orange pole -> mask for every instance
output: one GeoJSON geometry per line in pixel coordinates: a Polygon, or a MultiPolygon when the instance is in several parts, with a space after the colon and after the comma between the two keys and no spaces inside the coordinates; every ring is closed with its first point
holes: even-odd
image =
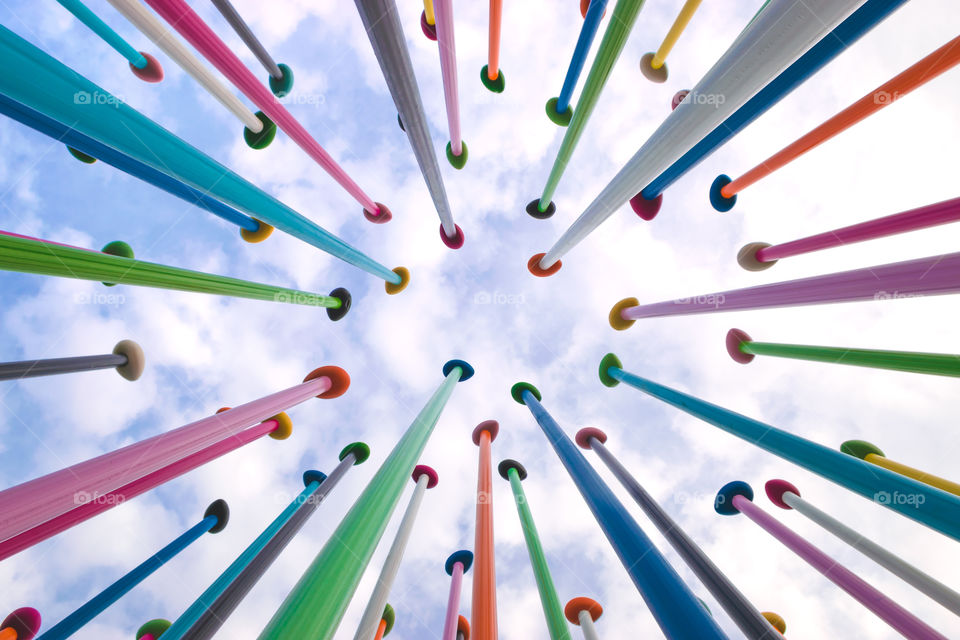
{"type": "Polygon", "coordinates": [[[499,56],[502,14],[502,0],[490,0],[489,48],[488,59],[487,76],[489,80],[494,81],[499,77],[499,56]]]}
{"type": "Polygon", "coordinates": [[[379,624],[375,635],[374,640],[383,640],[385,633],[387,624],[387,620],[381,619],[379,624]]]}
{"type": "Polygon", "coordinates": [[[7,627],[0,630],[0,640],[17,640],[18,636],[16,630],[11,627],[7,627]]]}
{"type": "Polygon", "coordinates": [[[473,432],[473,442],[479,446],[479,459],[473,575],[472,618],[470,626],[473,640],[497,640],[498,635],[497,622],[492,496],[491,443],[496,437],[500,426],[493,420],[488,420],[477,425],[473,432]]]}
{"type": "Polygon", "coordinates": [[[960,36],[958,36],[814,129],[742,176],[725,185],[719,192],[723,197],[729,198],[807,152],[931,80],[960,63],[960,36]]]}

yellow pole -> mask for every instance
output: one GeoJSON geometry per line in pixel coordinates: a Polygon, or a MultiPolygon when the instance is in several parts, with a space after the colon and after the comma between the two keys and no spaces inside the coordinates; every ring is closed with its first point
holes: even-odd
{"type": "Polygon", "coordinates": [[[424,0],[424,12],[426,17],[426,21],[429,25],[434,26],[435,24],[435,17],[433,5],[433,0],[424,0]]]}
{"type": "MultiPolygon", "coordinates": [[[[701,4],[702,0],[687,0],[660,46],[654,55],[651,63],[652,69],[658,69],[662,67],[669,53],[675,45],[684,30],[701,4]]],[[[431,0],[424,0],[428,2],[431,0]]]]}

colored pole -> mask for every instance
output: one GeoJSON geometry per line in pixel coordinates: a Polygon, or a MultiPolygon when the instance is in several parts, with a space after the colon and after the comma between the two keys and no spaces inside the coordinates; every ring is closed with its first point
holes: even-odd
{"type": "MultiPolygon", "coordinates": [[[[273,59],[253,33],[247,24],[233,6],[229,0],[210,0],[213,4],[270,75],[271,82],[284,80],[284,72],[273,59]]],[[[290,91],[287,89],[280,97],[290,91]]]]}
{"type": "Polygon", "coordinates": [[[505,459],[498,466],[498,471],[502,477],[510,483],[517,509],[540,598],[549,634],[551,640],[571,640],[572,636],[564,618],[564,612],[554,585],[545,553],[537,531],[530,507],[522,486],[522,480],[526,480],[527,472],[521,463],[511,459],[505,459]]]}
{"type": "Polygon", "coordinates": [[[279,640],[283,638],[310,638],[314,640],[331,640],[402,492],[404,480],[412,471],[458,381],[468,380],[475,373],[469,364],[461,360],[450,360],[443,366],[444,381],[426,404],[311,564],[259,636],[260,640],[279,640]]]}
{"type": "Polygon", "coordinates": [[[256,220],[188,185],[85,135],[7,97],[0,94],[0,112],[52,138],[152,185],[191,204],[199,207],[241,228],[241,235],[248,241],[258,242],[269,236],[273,228],[269,225],[256,220]]]}
{"type": "MultiPolygon", "coordinates": [[[[392,96],[415,156],[441,222],[440,236],[445,245],[452,249],[460,249],[464,240],[463,232],[454,222],[442,177],[433,146],[420,94],[396,5],[394,0],[355,0],[358,11],[386,82],[392,96]]],[[[377,220],[368,216],[371,221],[377,220]]]]}
{"type": "MultiPolygon", "coordinates": [[[[612,70],[624,47],[645,0],[617,0],[612,16],[599,46],[593,63],[576,106],[571,117],[562,142],[540,198],[529,203],[526,209],[531,216],[538,218],[546,218],[552,216],[557,209],[552,199],[555,192],[612,70]]],[[[590,7],[600,11],[602,16],[602,9],[590,7]]]]}
{"type": "Polygon", "coordinates": [[[415,481],[415,488],[387,556],[372,594],[354,636],[354,640],[366,640],[376,631],[378,623],[382,621],[382,614],[388,605],[387,600],[400,567],[405,550],[408,543],[426,490],[435,487],[438,482],[437,471],[426,465],[416,465],[411,478],[415,481]]]}
{"type": "Polygon", "coordinates": [[[435,25],[436,21],[434,8],[432,0],[424,0],[424,10],[423,14],[428,25],[435,25]]]}
{"type": "Polygon", "coordinates": [[[788,242],[776,245],[758,242],[749,243],[740,249],[737,260],[741,267],[750,271],[764,270],[772,266],[780,259],[817,251],[936,226],[960,220],[960,197],[937,203],[788,242]]]}
{"type": "Polygon", "coordinates": [[[800,3],[789,0],[771,0],[693,89],[692,95],[685,98],[603,190],[535,265],[541,271],[548,271],[569,251],[662,171],[673,163],[825,35],[859,6],[864,0],[816,0],[800,3]]]}
{"type": "Polygon", "coordinates": [[[901,463],[886,458],[884,453],[874,445],[868,442],[860,440],[848,440],[841,445],[842,452],[856,457],[867,462],[884,468],[922,483],[942,490],[960,497],[960,484],[939,477],[901,463]]]}
{"type": "Polygon", "coordinates": [[[702,0],[686,0],[680,12],[656,52],[647,53],[641,58],[640,67],[642,73],[647,79],[657,83],[664,83],[668,77],[668,69],[665,63],[666,59],[701,4],[702,0]]]}
{"type": "Polygon", "coordinates": [[[436,0],[436,28],[445,101],[450,137],[446,152],[448,160],[453,167],[461,170],[467,161],[467,151],[461,137],[460,110],[459,106],[453,10],[452,0],[436,0]]]}
{"type": "Polygon", "coordinates": [[[473,584],[472,589],[471,625],[474,640],[498,640],[494,538],[491,444],[499,433],[499,423],[494,420],[487,420],[477,425],[472,434],[472,440],[479,449],[478,464],[478,477],[476,501],[473,584]]]}
{"type": "Polygon", "coordinates": [[[652,304],[640,305],[634,297],[621,300],[612,309],[609,315],[610,326],[618,330],[626,330],[638,319],[715,312],[874,300],[884,300],[946,294],[960,292],[960,253],[953,253],[776,283],[676,299],[652,304]]]}
{"type": "Polygon", "coordinates": [[[214,502],[207,509],[202,520],[131,571],[95,596],[75,611],[41,635],[37,640],[61,640],[71,636],[178,554],[206,533],[218,533],[226,527],[229,519],[229,510],[226,502],[221,499],[214,502]]]}
{"type": "Polygon", "coordinates": [[[262,148],[268,145],[275,135],[276,127],[264,114],[255,114],[241,101],[173,35],[164,27],[161,21],[137,0],[109,0],[107,1],[187,73],[193,77],[199,84],[242,122],[247,129],[244,137],[252,148],[262,148]]]}
{"type": "Polygon", "coordinates": [[[671,640],[704,640],[708,638],[726,639],[727,637],[632,517],[540,402],[541,394],[533,385],[520,381],[511,388],[511,396],[519,403],[526,405],[563,464],[665,636],[671,640]]]}
{"type": "Polygon", "coordinates": [[[444,625],[440,640],[457,640],[458,632],[463,630],[461,621],[466,619],[458,615],[460,604],[462,584],[464,573],[469,570],[473,562],[473,553],[468,550],[460,550],[450,555],[445,564],[445,570],[451,577],[451,583],[444,625]]]}
{"type": "Polygon", "coordinates": [[[151,620],[144,624],[136,631],[135,636],[136,640],[159,640],[160,636],[172,625],[169,620],[159,618],[151,620]]]}
{"type": "Polygon", "coordinates": [[[711,188],[711,203],[718,211],[728,211],[736,204],[736,195],[816,147],[896,101],[908,93],[932,80],[960,63],[960,36],[958,36],[891,79],[741,176],[733,180],[724,175],[718,176],[711,188]]]}
{"type": "Polygon", "coordinates": [[[213,637],[223,624],[287,545],[309,519],[350,467],[365,461],[369,455],[369,448],[362,441],[348,445],[340,454],[340,462],[329,477],[319,471],[309,470],[303,474],[304,489],[278,516],[197,599],[164,633],[164,640],[179,640],[184,637],[199,640],[213,637]]]}
{"type": "Polygon", "coordinates": [[[374,640],[381,640],[390,633],[395,623],[395,612],[392,606],[388,602],[383,610],[375,633],[374,640]]]}
{"type": "Polygon", "coordinates": [[[551,121],[561,126],[568,126],[573,114],[570,105],[573,91],[585,64],[586,58],[596,34],[605,11],[608,0],[593,0],[589,4],[575,47],[559,96],[548,100],[546,107],[546,112],[551,121]]]}
{"type": "Polygon", "coordinates": [[[667,513],[605,446],[607,435],[596,427],[579,430],[574,441],[584,449],[593,449],[697,577],[720,604],[744,635],[751,640],[771,640],[777,636],[767,620],[704,552],[667,513]]]}
{"type": "Polygon", "coordinates": [[[777,506],[784,509],[794,509],[849,545],[955,614],[960,616],[960,594],[894,554],[878,544],[801,498],[799,491],[795,486],[784,480],[771,480],[766,483],[765,488],[768,498],[777,506]]]}
{"type": "Polygon", "coordinates": [[[22,607],[11,612],[0,624],[0,640],[32,640],[38,632],[41,625],[41,617],[39,611],[30,607],[22,607]]]}
{"type": "Polygon", "coordinates": [[[132,72],[139,78],[147,82],[159,82],[164,78],[163,70],[159,62],[152,56],[138,51],[128,43],[93,12],[80,0],[57,0],[60,4],[128,61],[132,72]]]}
{"type": "Polygon", "coordinates": [[[960,541],[960,498],[889,471],[782,430],[625,371],[615,355],[607,354],[600,363],[600,378],[605,386],[615,386],[622,382],[740,438],[916,521],[960,541]],[[914,497],[909,500],[889,499],[897,495],[914,497]]]}
{"type": "Polygon", "coordinates": [[[235,434],[243,428],[264,420],[311,397],[332,398],[343,394],[349,386],[349,375],[340,367],[326,366],[315,370],[300,384],[215,415],[197,421],[4,490],[0,492],[0,542],[78,507],[78,503],[94,500],[124,485],[235,434]]]}
{"type": "Polygon", "coordinates": [[[502,0],[490,0],[489,7],[489,31],[488,64],[483,66],[480,74],[482,83],[490,92],[502,93],[505,88],[505,79],[499,67],[499,56],[502,16],[502,0]]]}
{"type": "MultiPolygon", "coordinates": [[[[0,561],[17,553],[95,516],[113,507],[124,503],[148,491],[266,435],[277,440],[287,439],[292,431],[292,423],[287,413],[282,412],[259,424],[228,437],[207,448],[126,484],[119,488],[104,494],[91,494],[87,492],[79,492],[75,496],[76,507],[0,543],[0,561]]],[[[229,410],[223,407],[218,413],[229,410]]]]}
{"type": "Polygon", "coordinates": [[[142,350],[136,342],[129,340],[122,340],[116,344],[111,354],[58,358],[0,363],[0,380],[9,380],[111,368],[115,368],[123,378],[133,381],[138,379],[142,373],[145,364],[142,350]]]}
{"type": "Polygon", "coordinates": [[[595,628],[594,623],[603,613],[603,609],[598,603],[591,599],[586,597],[578,597],[570,600],[566,605],[564,609],[564,613],[570,622],[581,627],[585,640],[599,640],[599,636],[595,628]]]}
{"type": "Polygon", "coordinates": [[[0,67],[0,93],[75,129],[109,146],[234,207],[387,281],[391,286],[400,287],[404,281],[403,276],[384,267],[283,204],[133,109],[122,101],[59,62],[5,28],[0,28],[0,54],[8,63],[0,67]]]}
{"type": "Polygon", "coordinates": [[[663,192],[671,185],[760,116],[821,69],[906,2],[906,0],[867,0],[854,12],[740,107],[653,180],[630,201],[635,211],[645,219],[652,219],[660,208],[663,192]]]}
{"type": "Polygon", "coordinates": [[[334,160],[325,150],[254,75],[213,31],[183,0],[145,0],[157,13],[226,77],[282,130],[286,133],[346,191],[362,206],[368,217],[377,218],[384,215],[391,217],[387,208],[373,201],[334,160]]]}
{"type": "Polygon", "coordinates": [[[461,614],[458,619],[456,640],[470,640],[470,628],[468,620],[461,614]]]}
{"type": "Polygon", "coordinates": [[[763,615],[770,623],[781,635],[786,633],[786,624],[783,618],[779,614],[772,612],[763,612],[763,615]]]}
{"type": "Polygon", "coordinates": [[[904,636],[916,640],[946,640],[946,636],[942,635],[911,614],[905,609],[853,573],[837,561],[826,554],[752,503],[753,491],[747,483],[737,481],[726,484],[719,492],[715,504],[716,511],[724,516],[742,513],[867,608],[904,636]]]}
{"type": "MultiPolygon", "coordinates": [[[[115,255],[66,246],[44,240],[12,235],[0,231],[0,269],[44,275],[160,288],[321,307],[327,308],[330,320],[339,320],[349,310],[351,298],[346,289],[338,288],[327,296],[291,289],[137,260],[123,255],[115,255]]],[[[132,257],[132,251],[124,244],[125,249],[132,257]]]]}
{"type": "Polygon", "coordinates": [[[748,334],[738,329],[731,329],[727,335],[726,342],[728,353],[734,361],[743,364],[751,362],[756,355],[762,355],[811,361],[832,363],[925,374],[960,377],[960,359],[959,355],[844,348],[757,342],[753,341],[748,334]]]}

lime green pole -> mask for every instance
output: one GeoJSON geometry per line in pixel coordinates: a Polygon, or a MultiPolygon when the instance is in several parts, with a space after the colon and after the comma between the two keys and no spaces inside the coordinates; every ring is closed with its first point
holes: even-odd
{"type": "Polygon", "coordinates": [[[743,364],[751,362],[757,354],[786,358],[858,366],[907,372],[956,377],[960,377],[960,355],[860,349],[773,343],[754,342],[744,331],[732,328],[727,335],[727,347],[729,355],[736,361],[743,364]]]}
{"type": "Polygon", "coordinates": [[[469,379],[475,370],[463,360],[451,360],[442,367],[445,379],[412,423],[316,557],[259,636],[259,640],[288,640],[292,638],[316,640],[331,640],[394,510],[407,481],[417,462],[457,382],[469,379]]]}
{"type": "Polygon", "coordinates": [[[526,208],[528,214],[536,218],[546,218],[552,216],[556,208],[551,200],[569,161],[612,70],[624,47],[645,0],[618,0],[575,108],[541,197],[529,203],[526,208]]]}
{"type": "Polygon", "coordinates": [[[505,459],[498,466],[498,473],[506,480],[510,482],[522,527],[543,610],[551,640],[571,640],[572,636],[566,622],[564,611],[555,589],[545,555],[521,481],[528,477],[524,466],[512,459],[505,459]]]}

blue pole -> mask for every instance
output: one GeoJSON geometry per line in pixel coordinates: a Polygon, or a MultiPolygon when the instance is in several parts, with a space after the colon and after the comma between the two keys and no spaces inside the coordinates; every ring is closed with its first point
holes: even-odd
{"type": "Polygon", "coordinates": [[[655,200],[672,184],[765,112],[822,68],[848,47],[904,4],[908,0],[869,0],[785,70],[642,190],[641,195],[644,199],[655,200]]]}
{"type": "Polygon", "coordinates": [[[616,386],[621,381],[698,418],[865,497],[955,539],[960,540],[960,498],[949,493],[835,450],[625,371],[616,356],[607,353],[600,364],[600,379],[607,386],[616,386]]]}
{"type": "Polygon", "coordinates": [[[511,393],[515,400],[527,406],[570,475],[607,538],[667,638],[671,640],[687,640],[728,639],[714,620],[597,473],[540,403],[540,394],[533,385],[521,382],[514,385],[511,393]]]}
{"type": "Polygon", "coordinates": [[[41,635],[37,640],[62,640],[71,636],[187,547],[205,533],[217,533],[225,527],[229,518],[229,511],[224,500],[217,500],[209,506],[203,519],[148,559],[94,597],[75,611],[41,635]]]}
{"type": "Polygon", "coordinates": [[[378,263],[188,144],[89,80],[64,65],[4,27],[0,26],[0,57],[4,62],[0,67],[0,93],[5,95],[81,132],[228,204],[394,285],[400,285],[404,278],[378,263]]]}
{"type": "Polygon", "coordinates": [[[148,63],[147,59],[127,42],[79,0],[57,0],[60,4],[126,59],[130,64],[139,69],[145,68],[148,63]]]}
{"type": "Polygon", "coordinates": [[[556,112],[561,115],[568,110],[574,89],[584,66],[587,55],[594,40],[607,5],[608,0],[594,0],[590,4],[585,16],[583,23],[560,94],[556,103],[556,112]]]}
{"type": "Polygon", "coordinates": [[[189,186],[159,171],[50,118],[0,94],[0,112],[9,117],[67,145],[146,182],[183,200],[199,207],[251,232],[257,231],[260,226],[256,220],[189,186]]]}

